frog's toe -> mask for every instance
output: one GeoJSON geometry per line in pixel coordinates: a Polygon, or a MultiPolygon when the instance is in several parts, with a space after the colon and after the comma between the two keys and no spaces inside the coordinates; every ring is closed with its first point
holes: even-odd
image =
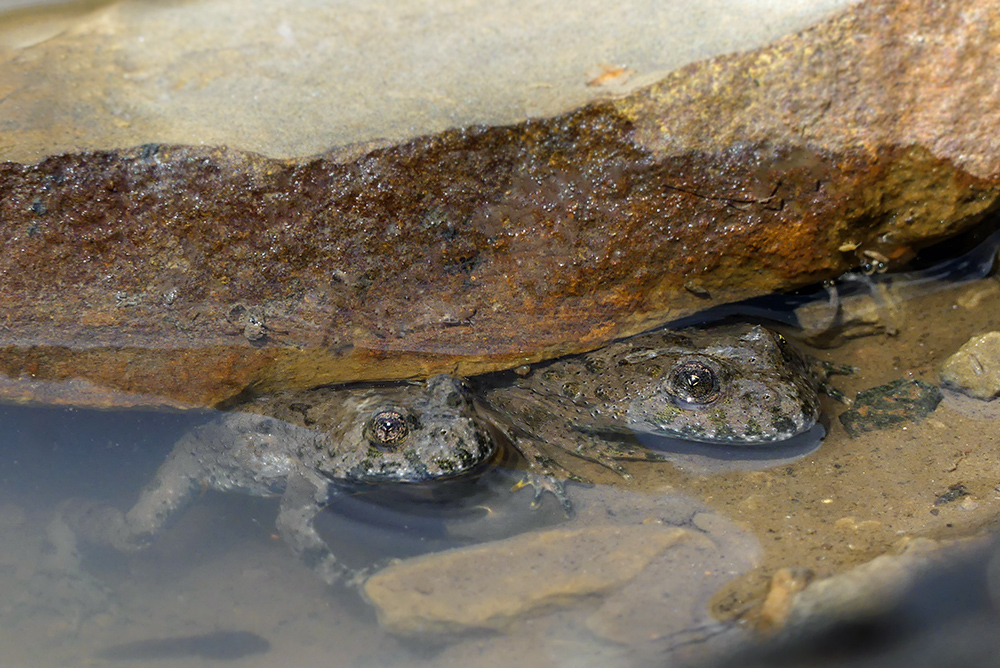
{"type": "Polygon", "coordinates": [[[628,470],[618,461],[622,454],[620,449],[616,448],[605,442],[594,442],[577,447],[574,454],[579,457],[599,464],[613,471],[626,480],[631,480],[632,477],[628,470]]]}
{"type": "Polygon", "coordinates": [[[850,365],[843,365],[826,362],[821,362],[820,366],[822,371],[818,380],[819,390],[831,398],[849,407],[853,404],[852,400],[830,382],[831,375],[849,375],[857,372],[858,368],[850,365]]]}
{"type": "Polygon", "coordinates": [[[826,376],[839,375],[851,375],[859,371],[857,367],[850,365],[838,364],[824,361],[820,364],[826,376]]]}
{"type": "Polygon", "coordinates": [[[632,476],[626,468],[619,462],[606,453],[599,453],[595,458],[596,461],[602,465],[618,474],[625,480],[631,480],[632,476]]]}
{"type": "Polygon", "coordinates": [[[512,487],[513,492],[529,486],[534,490],[533,507],[537,507],[540,503],[540,499],[546,492],[550,493],[558,500],[567,516],[572,515],[572,504],[561,481],[551,475],[526,472],[525,477],[512,487]]]}
{"type": "Polygon", "coordinates": [[[842,391],[834,387],[830,386],[823,388],[825,394],[835,400],[849,407],[853,405],[853,400],[845,395],[842,391]]]}

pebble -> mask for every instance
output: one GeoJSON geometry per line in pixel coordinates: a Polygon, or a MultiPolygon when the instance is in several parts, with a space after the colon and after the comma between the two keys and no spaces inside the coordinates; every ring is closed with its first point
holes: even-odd
{"type": "Polygon", "coordinates": [[[840,414],[839,420],[851,437],[856,437],[867,432],[884,429],[909,421],[915,422],[923,419],[933,412],[942,398],[942,393],[938,388],[921,380],[900,379],[890,383],[863,391],[858,394],[851,408],[840,414]]]}
{"type": "Polygon", "coordinates": [[[789,568],[785,567],[778,570],[771,579],[768,592],[759,612],[756,621],[757,628],[762,631],[772,631],[783,626],[793,605],[795,596],[805,588],[813,578],[813,574],[810,570],[803,568],[789,568]]]}
{"type": "Polygon", "coordinates": [[[978,399],[989,400],[1000,394],[1000,332],[993,331],[973,338],[966,343],[942,365],[940,375],[944,383],[978,399]]]}

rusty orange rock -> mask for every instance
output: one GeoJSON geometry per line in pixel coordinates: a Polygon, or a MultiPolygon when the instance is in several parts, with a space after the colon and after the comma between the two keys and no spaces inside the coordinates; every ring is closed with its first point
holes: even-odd
{"type": "MultiPolygon", "coordinates": [[[[714,304],[827,279],[857,264],[860,252],[873,251],[892,260],[970,226],[996,205],[999,151],[995,131],[1000,60],[993,56],[1000,13],[987,2],[958,5],[916,1],[863,3],[841,16],[760,50],[693,65],[638,93],[549,119],[502,127],[470,127],[386,147],[283,161],[223,148],[150,145],[132,149],[53,156],[33,165],[0,164],[0,225],[4,247],[0,262],[0,368],[12,379],[37,384],[69,379],[166,402],[214,404],[251,386],[263,390],[351,380],[476,373],[597,346],[714,304]]],[[[35,391],[11,381],[0,386],[10,396],[31,397],[35,391]]]]}

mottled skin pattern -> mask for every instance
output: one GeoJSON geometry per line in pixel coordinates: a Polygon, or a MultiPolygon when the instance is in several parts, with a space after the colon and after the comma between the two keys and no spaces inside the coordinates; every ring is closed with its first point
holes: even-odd
{"type": "Polygon", "coordinates": [[[489,416],[501,425],[529,461],[529,469],[548,476],[563,468],[545,453],[544,444],[595,461],[628,475],[614,459],[653,458],[651,451],[629,446],[629,438],[638,432],[704,442],[746,446],[784,441],[813,427],[820,414],[819,394],[825,375],[780,335],[761,326],[741,324],[701,330],[660,331],[634,337],[586,354],[567,357],[533,367],[528,374],[511,382],[484,383],[481,390],[489,416]],[[613,441],[601,436],[618,436],[613,441]]]}
{"type": "Polygon", "coordinates": [[[313,520],[339,483],[367,484],[384,483],[400,484],[423,483],[458,476],[475,470],[491,458],[496,448],[493,441],[475,418],[470,398],[460,380],[438,375],[421,384],[368,387],[323,388],[272,395],[250,403],[182,437],[133,507],[127,512],[105,506],[75,504],[63,513],[80,538],[126,550],[141,549],[205,487],[256,495],[281,495],[277,529],[289,546],[329,584],[346,578],[356,584],[365,574],[349,572],[340,564],[313,526],[313,520]]]}

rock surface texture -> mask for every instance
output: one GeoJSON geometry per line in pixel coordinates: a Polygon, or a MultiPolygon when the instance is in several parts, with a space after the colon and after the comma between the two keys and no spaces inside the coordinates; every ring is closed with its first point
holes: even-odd
{"type": "Polygon", "coordinates": [[[942,366],[940,374],[943,382],[979,399],[988,400],[994,399],[1000,392],[1000,332],[993,331],[971,339],[966,343],[953,355],[946,360],[942,366]]]}
{"type": "MultiPolygon", "coordinates": [[[[999,187],[1000,11],[992,2],[949,3],[875,0],[759,50],[691,65],[640,91],[545,120],[506,126],[457,129],[395,145],[350,149],[302,159],[278,160],[230,149],[156,145],[52,156],[34,164],[0,163],[1,301],[0,368],[9,378],[0,393],[36,399],[46,382],[75,378],[132,395],[157,395],[157,400],[211,405],[252,385],[264,390],[359,379],[416,377],[441,372],[472,374],[598,346],[714,304],[820,281],[869,259],[893,264],[919,247],[966,229],[995,207],[999,187]]],[[[100,392],[93,403],[117,401],[100,392]]]]}

